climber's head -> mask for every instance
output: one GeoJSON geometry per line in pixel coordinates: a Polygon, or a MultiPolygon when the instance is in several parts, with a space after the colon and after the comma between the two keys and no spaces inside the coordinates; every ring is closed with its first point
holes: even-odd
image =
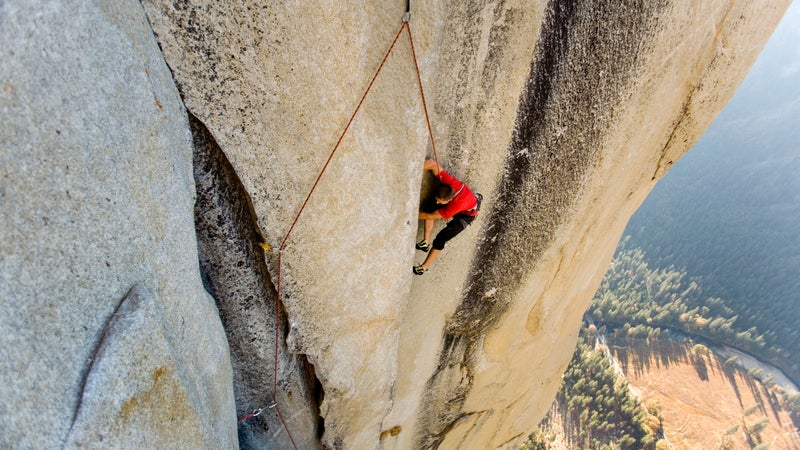
{"type": "Polygon", "coordinates": [[[435,197],[437,204],[445,204],[451,201],[454,195],[454,191],[450,185],[443,183],[438,186],[435,197]]]}

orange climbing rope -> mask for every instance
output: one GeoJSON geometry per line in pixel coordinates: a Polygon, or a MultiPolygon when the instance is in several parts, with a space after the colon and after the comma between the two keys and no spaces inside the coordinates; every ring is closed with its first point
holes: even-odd
{"type": "Polygon", "coordinates": [[[405,20],[404,26],[407,30],[414,63],[419,85],[421,98],[424,111],[432,149],[433,155],[438,167],[439,167],[434,138],[431,125],[428,111],[420,72],[416,54],[409,22],[405,20]]]}
{"type": "MultiPolygon", "coordinates": [[[[434,138],[426,102],[425,95],[409,22],[409,13],[407,9],[400,28],[351,116],[310,190],[287,232],[278,248],[276,295],[275,302],[275,340],[273,376],[273,404],[268,407],[275,410],[294,448],[298,449],[283,417],[278,403],[277,390],[278,381],[279,319],[281,296],[281,283],[282,253],[293,230],[333,157],[354,120],[393,49],[403,31],[407,31],[418,82],[420,93],[434,159],[438,163],[434,138]]],[[[239,422],[261,414],[262,409],[258,409],[241,417],[239,422]]],[[[261,243],[262,247],[267,251],[271,250],[271,246],[261,243]]]]}

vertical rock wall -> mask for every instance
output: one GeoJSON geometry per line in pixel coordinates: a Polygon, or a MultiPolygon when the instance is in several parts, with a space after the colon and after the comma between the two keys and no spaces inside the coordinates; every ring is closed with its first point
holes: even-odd
{"type": "MultiPolygon", "coordinates": [[[[289,351],[307,355],[323,388],[324,443],[333,447],[368,448],[382,435],[386,446],[411,440],[417,402],[429,370],[397,369],[398,359],[428,363],[436,354],[443,322],[455,304],[477,227],[441,263],[443,269],[430,277],[434,290],[423,296],[409,293],[416,288],[410,269],[418,225],[416,215],[423,157],[432,155],[408,36],[402,34],[299,220],[282,254],[282,297],[289,317],[289,351]],[[419,325],[435,335],[427,347],[414,349],[413,338],[398,357],[401,332],[419,325]],[[430,294],[445,300],[432,314],[430,300],[408,307],[409,299],[427,299],[430,294]]],[[[299,2],[255,7],[246,2],[173,2],[145,1],[148,14],[189,109],[204,123],[230,161],[252,201],[261,234],[276,248],[281,242],[399,27],[406,2],[299,2]]],[[[453,6],[445,2],[414,3],[411,28],[442,161],[456,173],[490,190],[502,168],[520,92],[527,74],[542,5],[528,2],[489,2],[453,6]]],[[[277,281],[277,254],[266,256],[272,279],[277,281]]]]}
{"type": "MultiPolygon", "coordinates": [[[[472,272],[458,307],[445,326],[440,361],[430,381],[422,408],[424,428],[419,430],[419,447],[487,442],[487,436],[474,437],[470,434],[493,433],[502,438],[494,446],[521,436],[534,427],[526,404],[539,396],[537,391],[545,386],[544,399],[553,394],[552,374],[563,368],[548,367],[549,376],[543,379],[530,378],[524,368],[535,365],[557,348],[557,364],[566,364],[572,338],[568,335],[558,338],[559,327],[574,333],[580,316],[566,323],[543,316],[542,308],[550,305],[534,303],[537,298],[517,298],[525,282],[537,273],[538,266],[558,235],[560,226],[575,214],[574,204],[598,158],[618,150],[604,148],[603,136],[615,125],[614,118],[626,105],[631,80],[658,32],[658,21],[666,8],[664,3],[627,4],[591,2],[555,2],[547,9],[522,99],[495,202],[474,260],[472,272]],[[515,349],[507,348],[502,368],[482,359],[487,333],[513,342],[515,349]],[[494,331],[500,323],[509,320],[508,309],[527,303],[533,317],[524,332],[494,331]],[[473,394],[476,372],[483,370],[493,372],[492,385],[473,394]],[[529,358],[518,362],[520,348],[538,348],[529,358]],[[536,338],[553,340],[548,346],[537,345],[536,338]],[[466,406],[474,394],[485,400],[466,406]],[[613,34],[608,30],[625,30],[625,34],[613,34]],[[504,426],[512,432],[498,433],[504,426]],[[514,422],[528,423],[519,428],[514,422]]],[[[569,300],[553,292],[557,304],[569,300]]],[[[598,229],[591,232],[605,233],[609,230],[598,229]]]]}
{"type": "MultiPolygon", "coordinates": [[[[282,251],[281,284],[289,324],[288,351],[304,355],[313,365],[325,396],[319,411],[324,420],[323,444],[338,448],[384,447],[391,448],[502,446],[523,438],[547,408],[573,347],[580,317],[600,278],[627,219],[670,162],[687,150],[731,94],[779,17],[785,2],[760,11],[743,3],[637,2],[484,1],[465,4],[414,1],[411,24],[441,163],[487,197],[482,217],[449,247],[429,274],[413,280],[408,269],[416,257],[410,247],[418,232],[415,216],[421,158],[431,154],[407,40],[402,35],[282,251]]],[[[260,232],[271,245],[279,246],[397,29],[405,2],[301,2],[255,6],[246,2],[147,0],[144,4],[189,109],[207,126],[249,193],[260,232]]],[[[273,281],[278,279],[277,254],[265,258],[273,281]]]]}
{"type": "Polygon", "coordinates": [[[0,448],[104,448],[111,442],[117,447],[202,448],[237,448],[235,417],[228,347],[213,299],[204,291],[199,274],[193,216],[192,144],[185,109],[139,1],[42,2],[9,0],[0,4],[0,283],[0,448]]]}
{"type": "MultiPolygon", "coordinates": [[[[425,125],[408,38],[402,35],[368,97],[283,249],[281,279],[284,303],[289,319],[289,349],[307,356],[325,390],[320,412],[325,419],[326,442],[352,448],[371,447],[381,430],[382,418],[390,408],[396,363],[398,325],[411,280],[410,264],[419,186],[419,164],[425,152],[425,125]]],[[[207,127],[237,173],[252,202],[260,233],[276,249],[285,238],[304,200],[401,24],[402,5],[385,2],[296,2],[255,5],[249,2],[191,2],[144,1],[148,14],[189,109],[207,127]]],[[[277,252],[270,253],[266,259],[273,281],[278,279],[277,252]]]]}
{"type": "MultiPolygon", "coordinates": [[[[442,343],[447,322],[458,307],[485,221],[489,220],[496,195],[494,191],[505,164],[508,144],[511,140],[516,116],[546,6],[545,2],[508,1],[504,2],[477,2],[418,12],[415,17],[424,22],[428,14],[441,14],[441,27],[437,27],[425,54],[429,55],[435,131],[443,165],[470,184],[473,190],[484,194],[483,210],[474,223],[448,245],[431,271],[414,281],[403,319],[398,357],[400,367],[393,406],[383,428],[398,427],[404,431],[384,441],[385,448],[417,448],[424,443],[433,443],[462,412],[451,415],[447,403],[460,402],[469,382],[456,356],[452,372],[439,381],[453,388],[451,393],[431,389],[432,378],[447,362],[451,346],[442,343]],[[447,416],[439,419],[438,411],[447,416]],[[443,424],[440,428],[431,421],[443,424]]],[[[422,261],[423,254],[417,253],[414,261],[422,261]]]]}

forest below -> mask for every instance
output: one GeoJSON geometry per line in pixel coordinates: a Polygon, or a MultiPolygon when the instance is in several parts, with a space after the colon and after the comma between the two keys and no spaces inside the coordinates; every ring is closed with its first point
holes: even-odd
{"type": "Polygon", "coordinates": [[[649,450],[665,448],[665,442],[658,443],[661,430],[661,421],[657,404],[644,405],[632,394],[626,381],[616,371],[604,351],[596,351],[597,329],[582,328],[579,341],[570,363],[564,375],[562,384],[550,412],[526,443],[521,446],[519,450],[545,450],[549,448],[634,449],[644,449],[649,450]]]}
{"type": "Polygon", "coordinates": [[[739,364],[736,357],[721,360],[706,347],[686,337],[665,336],[630,337],[620,328],[604,337],[609,331],[586,322],[582,328],[577,346],[550,412],[519,450],[561,450],[577,448],[603,450],[666,450],[672,448],[766,449],[771,448],[800,448],[798,438],[792,431],[800,422],[800,393],[785,391],[755,370],[747,370],[739,364]]]}
{"type": "Polygon", "coordinates": [[[587,313],[600,324],[622,328],[631,337],[657,337],[666,329],[678,330],[691,335],[699,336],[740,349],[780,368],[796,385],[800,379],[800,330],[796,326],[796,318],[800,317],[800,302],[784,302],[782,310],[745,308],[735,302],[707,294],[702,280],[688,275],[686,271],[672,266],[665,269],[651,268],[646,259],[646,254],[639,248],[629,248],[630,242],[627,238],[621,245],[587,313]]]}
{"type": "MultiPolygon", "coordinates": [[[[611,352],[600,337],[608,332],[621,347],[613,346],[618,354],[621,348],[649,348],[650,357],[662,362],[676,358],[675,352],[662,354],[666,342],[691,342],[692,338],[676,337],[675,331],[738,348],[780,367],[791,377],[798,373],[797,358],[787,352],[786,342],[798,343],[798,329],[788,326],[780,331],[764,331],[752,320],[740,314],[722,298],[706,295],[701,281],[674,267],[664,269],[649,267],[643,249],[630,247],[630,239],[624,239],[587,312],[588,321],[583,328],[570,364],[564,373],[562,385],[549,414],[521,449],[532,450],[575,448],[608,449],[670,449],[663,435],[664,423],[659,402],[633,396],[623,372],[632,368],[617,369],[612,362],[611,352]]],[[[723,363],[726,380],[734,380],[736,372],[748,380],[752,389],[765,391],[773,410],[785,410],[795,424],[800,423],[800,393],[783,389],[759,369],[746,369],[738,364],[737,357],[731,357],[723,363]]],[[[724,443],[745,435],[752,448],[770,448],[761,435],[771,423],[767,418],[751,419],[756,407],[744,409],[741,424],[732,426],[720,439],[724,443]]],[[[710,351],[702,344],[689,344],[691,351],[677,358],[691,360],[698,374],[708,378],[710,351]]],[[[685,389],[704,389],[702,383],[685,389]]]]}

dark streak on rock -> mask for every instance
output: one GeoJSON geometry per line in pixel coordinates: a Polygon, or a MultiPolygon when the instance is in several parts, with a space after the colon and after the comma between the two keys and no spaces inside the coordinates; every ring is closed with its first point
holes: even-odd
{"type": "Polygon", "coordinates": [[[583,179],[597,160],[603,134],[612,122],[617,109],[622,108],[640,57],[658,28],[658,16],[668,1],[641,1],[621,3],[609,0],[552,0],[546,10],[528,81],[519,106],[515,128],[497,198],[486,225],[460,305],[447,323],[437,370],[429,380],[416,436],[417,448],[437,448],[463,415],[462,408],[472,383],[472,372],[484,336],[506,312],[513,295],[518,291],[552,241],[557,227],[566,220],[582,187],[583,179]],[[493,289],[497,290],[491,298],[483,295],[493,289]]]}
{"type": "Polygon", "coordinates": [[[122,312],[126,299],[130,305],[125,309],[128,310],[136,309],[141,301],[139,298],[141,294],[137,285],[134,285],[120,301],[114,311],[108,318],[100,331],[98,341],[87,362],[88,362],[82,374],[78,391],[79,393],[79,400],[73,412],[69,435],[71,434],[77,418],[83,403],[84,392],[86,388],[87,382],[95,362],[99,359],[101,351],[108,339],[109,331],[116,321],[115,319],[122,312]]]}

